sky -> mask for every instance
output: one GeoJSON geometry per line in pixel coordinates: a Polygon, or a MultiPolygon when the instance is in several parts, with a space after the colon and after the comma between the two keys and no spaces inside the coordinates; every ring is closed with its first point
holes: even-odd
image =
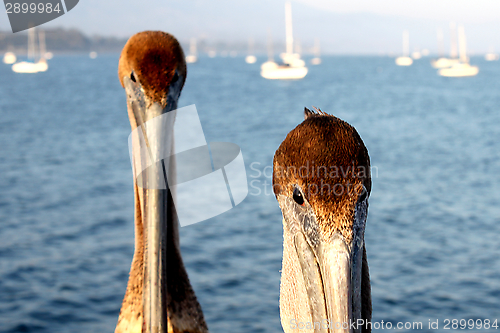
{"type": "Polygon", "coordinates": [[[496,0],[479,0],[475,1],[467,0],[379,0],[375,1],[371,0],[340,1],[318,0],[298,0],[298,1],[312,6],[319,9],[342,13],[363,12],[368,12],[383,15],[398,16],[412,18],[453,21],[467,23],[478,23],[486,21],[498,21],[500,18],[500,1],[496,0]]]}
{"type": "MultiPolygon", "coordinates": [[[[401,53],[402,33],[406,28],[410,33],[411,49],[428,49],[437,53],[436,29],[441,28],[445,34],[445,44],[449,42],[449,21],[464,25],[469,49],[473,52],[485,52],[497,45],[496,50],[500,51],[500,0],[366,0],[344,1],[320,0],[296,0],[292,2],[294,36],[301,41],[304,50],[311,46],[315,37],[320,37],[323,53],[401,53]]],[[[258,43],[265,44],[270,30],[276,43],[284,42],[284,0],[150,0],[142,2],[135,0],[81,0],[71,12],[43,26],[50,27],[76,28],[89,35],[126,37],[143,30],[163,30],[172,33],[182,41],[187,41],[192,37],[209,41],[220,41],[230,43],[245,41],[252,37],[258,43]]],[[[3,7],[0,11],[0,30],[10,30],[7,15],[3,7]]]]}

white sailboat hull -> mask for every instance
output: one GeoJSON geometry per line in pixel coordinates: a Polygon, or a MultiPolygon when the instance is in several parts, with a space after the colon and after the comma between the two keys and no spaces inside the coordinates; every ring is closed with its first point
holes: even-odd
{"type": "Polygon", "coordinates": [[[34,73],[43,72],[47,71],[48,67],[47,61],[41,60],[36,63],[30,62],[25,61],[17,63],[12,66],[12,70],[17,73],[34,73]]]}
{"type": "Polygon", "coordinates": [[[420,52],[416,51],[412,53],[412,58],[415,60],[421,59],[422,58],[422,54],[420,52]]]}
{"type": "Polygon", "coordinates": [[[413,61],[413,59],[409,57],[403,56],[401,57],[397,57],[395,61],[398,66],[408,66],[412,65],[413,61]]]}
{"type": "Polygon", "coordinates": [[[317,65],[321,64],[321,58],[317,57],[316,57],[312,59],[311,60],[311,64],[313,65],[317,65]]]}
{"type": "Polygon", "coordinates": [[[455,59],[445,58],[443,57],[436,60],[432,60],[431,63],[432,67],[438,69],[444,68],[448,68],[459,63],[459,59],[455,59]]]}
{"type": "Polygon", "coordinates": [[[246,63],[251,64],[255,63],[257,60],[257,58],[253,55],[247,55],[245,59],[246,63]]]}
{"type": "Polygon", "coordinates": [[[3,62],[6,64],[13,64],[15,63],[17,59],[14,53],[12,52],[6,52],[3,58],[3,62]]]}
{"type": "Polygon", "coordinates": [[[195,55],[187,55],[185,61],[186,59],[186,63],[196,63],[197,61],[197,56],[195,55]]]}
{"type": "Polygon", "coordinates": [[[500,56],[498,54],[494,53],[487,53],[485,56],[485,60],[490,61],[495,61],[499,60],[500,56]]]}
{"type": "Polygon", "coordinates": [[[302,79],[307,75],[308,71],[307,67],[299,67],[281,66],[277,66],[274,68],[261,68],[261,76],[267,79],[302,79]]]}
{"type": "Polygon", "coordinates": [[[476,66],[471,66],[470,64],[466,63],[459,63],[449,68],[440,69],[438,73],[442,76],[449,77],[463,77],[474,76],[478,74],[479,70],[480,69],[476,66]]]}

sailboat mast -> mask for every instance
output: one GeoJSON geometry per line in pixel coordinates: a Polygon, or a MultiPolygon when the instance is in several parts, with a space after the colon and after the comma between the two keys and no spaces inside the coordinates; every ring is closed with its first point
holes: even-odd
{"type": "Polygon", "coordinates": [[[467,61],[466,48],[466,39],[464,29],[464,28],[462,25],[458,27],[459,41],[459,49],[460,61],[464,63],[469,62],[467,61]]]}
{"type": "Polygon", "coordinates": [[[293,38],[292,23],[292,19],[291,4],[288,0],[285,5],[285,9],[286,29],[286,53],[288,54],[292,54],[293,52],[293,38]]]}
{"type": "Polygon", "coordinates": [[[438,51],[439,58],[445,57],[444,56],[444,38],[443,31],[440,27],[438,30],[437,28],[438,51]]]}
{"type": "Polygon", "coordinates": [[[408,30],[404,30],[403,33],[403,56],[408,57],[409,55],[409,34],[408,30]]]}
{"type": "Polygon", "coordinates": [[[248,47],[249,45],[248,51],[248,55],[253,55],[254,41],[254,40],[251,36],[249,39],[249,43],[248,47]]]}
{"type": "Polygon", "coordinates": [[[273,43],[271,30],[269,27],[268,32],[268,42],[267,46],[268,56],[268,61],[274,61],[274,56],[273,43]]]}
{"type": "Polygon", "coordinates": [[[450,22],[450,41],[451,47],[450,54],[450,58],[454,59],[457,58],[457,43],[456,26],[454,22],[450,22]]]}
{"type": "Polygon", "coordinates": [[[197,45],[196,38],[191,38],[190,43],[190,54],[192,55],[196,55],[197,53],[197,45]]]}
{"type": "Polygon", "coordinates": [[[300,54],[302,53],[302,49],[300,39],[296,39],[295,46],[295,53],[300,54]]]}
{"type": "Polygon", "coordinates": [[[321,56],[320,55],[320,41],[318,37],[315,37],[314,42],[314,55],[317,57],[321,56]]]}
{"type": "Polygon", "coordinates": [[[39,40],[40,56],[40,58],[44,58],[46,53],[45,38],[45,34],[43,30],[39,30],[39,37],[38,35],[39,40]]]}
{"type": "Polygon", "coordinates": [[[30,28],[28,32],[28,53],[27,55],[28,59],[34,59],[36,55],[35,54],[35,34],[34,28],[30,28]]]}

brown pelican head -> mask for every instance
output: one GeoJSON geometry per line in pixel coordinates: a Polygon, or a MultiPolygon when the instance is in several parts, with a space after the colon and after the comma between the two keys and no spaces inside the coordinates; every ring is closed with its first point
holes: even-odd
{"type": "Polygon", "coordinates": [[[286,333],[309,328],[311,332],[369,332],[370,328],[359,324],[371,320],[371,302],[369,276],[364,243],[364,234],[371,183],[369,156],[366,147],[356,130],[346,122],[318,110],[313,112],[305,108],[305,120],[289,133],[276,152],[274,158],[273,188],[283,214],[284,243],[280,298],[280,311],[282,325],[286,333]]]}
{"type": "MultiPolygon", "coordinates": [[[[202,312],[186,273],[180,253],[178,235],[178,220],[169,187],[145,186],[137,181],[134,183],[135,195],[135,251],[126,292],[115,332],[120,333],[129,332],[133,333],[148,332],[200,333],[208,331],[202,312]]],[[[183,52],[178,42],[172,35],[158,31],[145,31],[132,36],[126,44],[120,56],[118,73],[120,81],[126,92],[129,117],[132,129],[142,130],[147,144],[146,154],[153,160],[163,148],[173,152],[173,124],[176,116],[168,117],[167,126],[162,126],[152,133],[145,130],[145,122],[176,109],[178,100],[186,77],[186,65],[183,52]]],[[[142,177],[150,184],[165,175],[165,167],[169,176],[175,173],[175,161],[172,157],[168,162],[161,161],[148,168],[148,173],[142,173],[142,177]]]]}
{"type": "MultiPolygon", "coordinates": [[[[186,78],[186,66],[184,54],[177,40],[172,35],[159,31],[145,31],[134,35],[128,41],[122,51],[119,62],[118,74],[121,84],[125,88],[129,104],[131,99],[138,100],[142,115],[146,121],[167,111],[174,110],[177,106],[178,99],[186,78]]],[[[133,128],[138,126],[136,116],[128,114],[133,128]]]]}

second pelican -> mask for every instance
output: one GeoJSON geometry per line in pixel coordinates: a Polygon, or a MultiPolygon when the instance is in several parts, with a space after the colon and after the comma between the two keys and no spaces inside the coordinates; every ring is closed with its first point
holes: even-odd
{"type": "Polygon", "coordinates": [[[371,182],[369,155],[363,142],[356,130],[346,122],[318,110],[312,111],[305,109],[305,120],[289,133],[276,152],[274,158],[273,189],[283,214],[283,256],[280,295],[280,308],[281,322],[285,333],[297,332],[302,329],[317,333],[346,332],[371,332],[371,291],[364,236],[371,182]]]}

